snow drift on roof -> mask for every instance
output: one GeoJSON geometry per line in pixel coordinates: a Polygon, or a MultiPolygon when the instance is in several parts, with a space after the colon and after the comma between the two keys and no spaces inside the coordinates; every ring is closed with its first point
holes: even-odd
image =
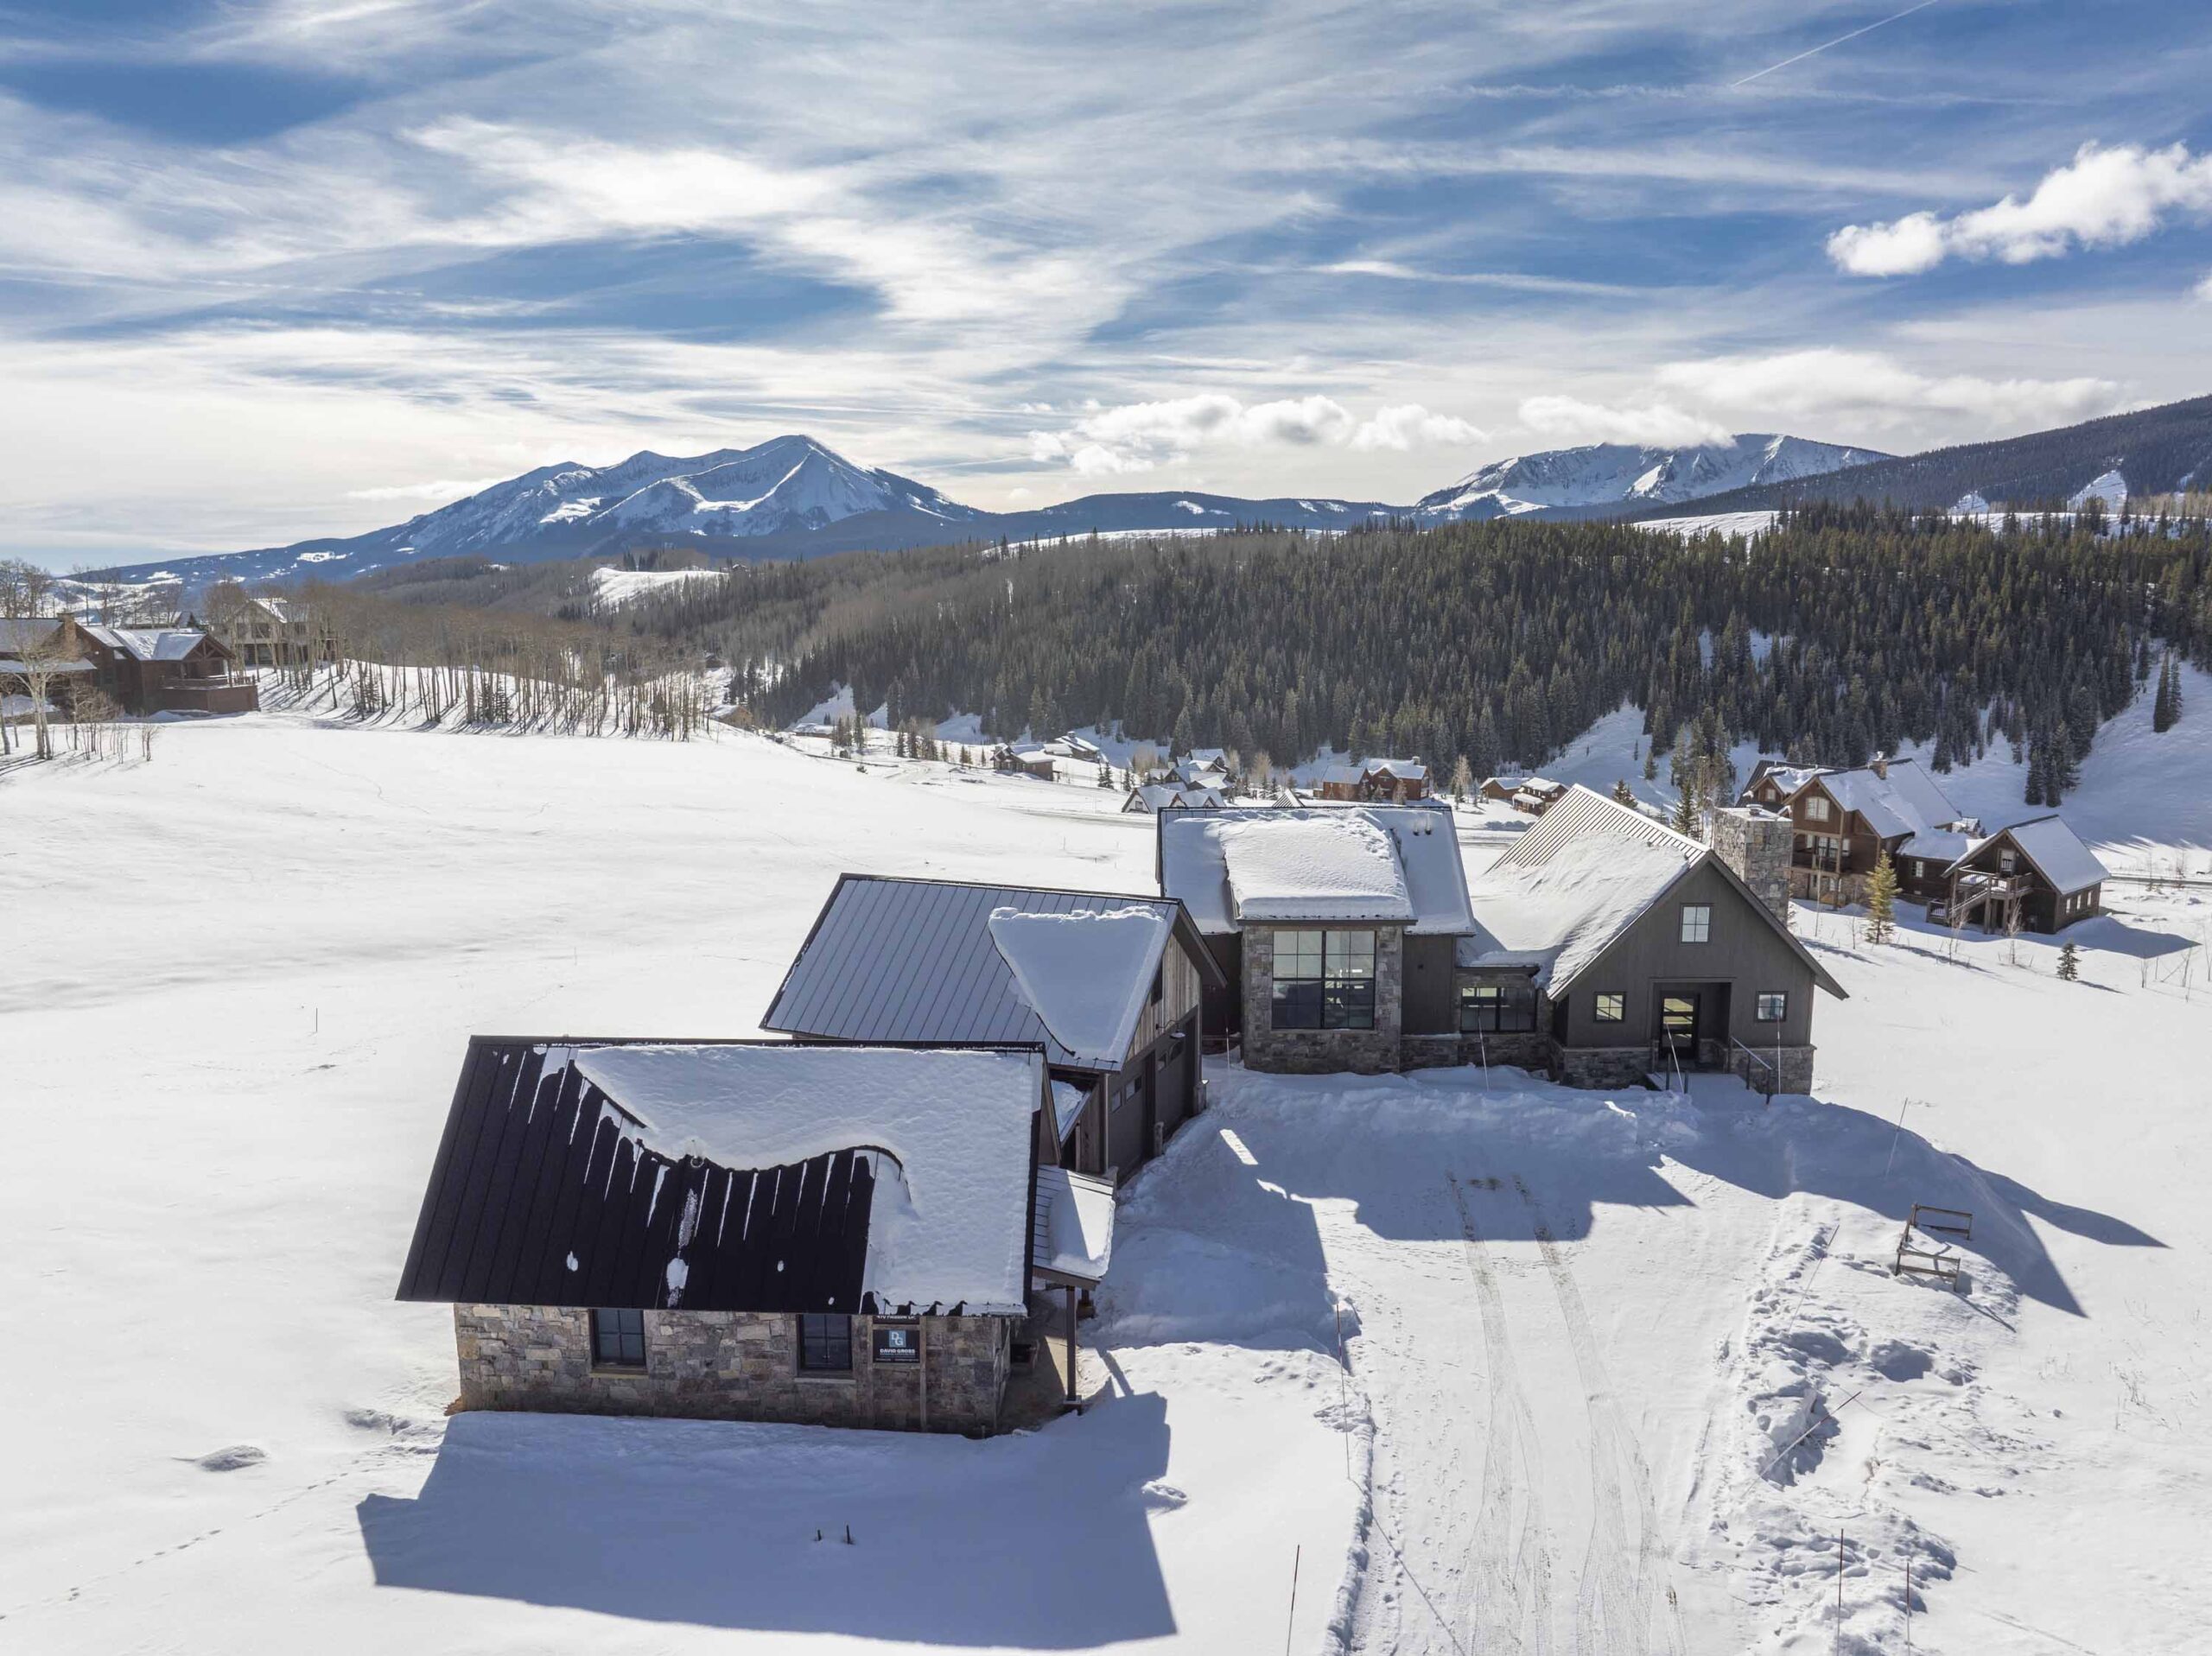
{"type": "Polygon", "coordinates": [[[1960,819],[1961,814],[1927,771],[1916,760],[1904,759],[1889,762],[1886,778],[1870,768],[1814,772],[1844,811],[1859,811],[1878,837],[1887,839],[1944,827],[1960,819]]]}
{"type": "Polygon", "coordinates": [[[199,629],[143,628],[88,625],[84,630],[105,644],[146,663],[183,660],[207,636],[199,629]]]}
{"type": "Polygon", "coordinates": [[[1169,939],[1171,921],[1155,907],[1128,906],[1106,910],[1082,910],[1058,912],[1027,912],[1013,907],[997,907],[988,917],[990,935],[1025,999],[1075,1063],[1100,1069],[1117,1066],[1127,1052],[1169,939]]]}
{"type": "MultiPolygon", "coordinates": [[[[1991,836],[1991,840],[2008,834],[2018,848],[2061,895],[2071,895],[2107,880],[2110,875],[2103,864],[2061,817],[2051,815],[2023,822],[1991,836]]],[[[1975,846],[1976,851],[1991,841],[1986,839],[1975,846]]]]}
{"type": "Polygon", "coordinates": [[[1104,1180],[1074,1173],[1063,1167],[1041,1167],[1037,1173],[1038,1222],[1032,1256],[1034,1266],[1092,1283],[1103,1280],[1109,1266],[1115,1212],[1114,1188],[1104,1180]]]}
{"type": "MultiPolygon", "coordinates": [[[[1461,941],[1458,953],[1460,966],[1525,964],[1531,957],[1545,961],[1536,980],[1557,993],[1704,856],[1704,847],[1617,806],[1621,822],[1586,823],[1580,833],[1558,834],[1542,856],[1518,857],[1509,852],[1474,882],[1471,895],[1478,918],[1477,934],[1461,941]]],[[[1572,792],[1541,819],[1543,826],[1567,826],[1561,812],[1581,801],[1572,792]]],[[[1514,852],[1529,849],[1527,835],[1514,852]]]]}
{"type": "Polygon", "coordinates": [[[1021,1312],[1026,1291],[1025,1243],[1032,1117],[1043,1094],[1042,1057],[1037,1054],[767,1044],[614,1046],[579,1050],[572,1064],[635,1124],[633,1137],[658,1153],[748,1170],[785,1166],[842,1149],[881,1150],[869,1221],[864,1289],[883,1304],[965,1305],[971,1311],[1021,1312]]]}
{"type": "Polygon", "coordinates": [[[1162,817],[1160,853],[1163,890],[1183,901],[1202,933],[1236,932],[1245,923],[1405,921],[1414,935],[1459,935],[1470,928],[1465,879],[1450,813],[1430,804],[1352,808],[1306,807],[1162,817]]]}

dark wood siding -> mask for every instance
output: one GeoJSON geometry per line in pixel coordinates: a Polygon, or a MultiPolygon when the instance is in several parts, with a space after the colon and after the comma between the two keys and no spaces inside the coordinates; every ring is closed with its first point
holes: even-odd
{"type": "Polygon", "coordinates": [[[1458,1025],[1454,982],[1455,937],[1408,935],[1404,939],[1402,1032],[1408,1034],[1440,1034],[1454,1032],[1458,1025]]]}
{"type": "Polygon", "coordinates": [[[1571,1046],[1627,1046],[1647,1043],[1652,1036],[1661,986],[1725,984],[1730,987],[1727,1030],[1715,1030],[1751,1047],[1808,1044],[1815,980],[1802,960],[1751,906],[1751,902],[1709,864],[1691,870],[1656,905],[1613,942],[1568,988],[1563,1040],[1571,1046]],[[1681,908],[1692,904],[1709,904],[1712,910],[1711,941],[1697,945],[1681,942],[1681,908]],[[1789,995],[1788,1018],[1779,1025],[1756,1022],[1756,997],[1761,992],[1779,990],[1789,995]],[[1594,997],[1602,992],[1626,996],[1625,1017],[1620,1024],[1599,1024],[1594,1019],[1594,997]]]}

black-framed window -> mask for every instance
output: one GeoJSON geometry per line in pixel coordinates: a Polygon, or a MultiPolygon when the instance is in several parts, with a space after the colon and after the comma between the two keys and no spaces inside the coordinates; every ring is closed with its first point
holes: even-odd
{"type": "Polygon", "coordinates": [[[1274,935],[1272,1026],[1276,1029],[1372,1029],[1375,1025],[1376,934],[1371,930],[1277,930],[1274,935]]]}
{"type": "Polygon", "coordinates": [[[1593,1018],[1595,1021],[1604,1023],[1618,1023],[1624,1021],[1625,1011],[1625,997],[1624,993],[1599,993],[1593,996],[1593,1018]]]}
{"type": "Polygon", "coordinates": [[[643,1368],[645,1365],[645,1337],[642,1310],[602,1309],[592,1311],[594,1363],[600,1367],[643,1368]]]}
{"type": "Polygon", "coordinates": [[[1535,1027],[1535,986],[1524,979],[1464,983],[1459,989],[1459,1028],[1462,1032],[1528,1032],[1535,1027]]]}
{"type": "Polygon", "coordinates": [[[1785,1020],[1788,1008],[1788,995],[1786,992],[1762,992],[1758,994],[1756,1003],[1756,1017],[1758,1021],[1764,1023],[1778,1023],[1785,1020]]]}
{"type": "Polygon", "coordinates": [[[1699,944],[1709,942],[1711,935],[1712,909],[1709,904],[1686,904],[1681,908],[1680,942],[1688,944],[1699,944]]]}
{"type": "Polygon", "coordinates": [[[802,1374],[849,1374],[853,1368],[852,1347],[852,1318],[847,1314],[803,1313],[798,1316],[798,1367],[802,1374]]]}

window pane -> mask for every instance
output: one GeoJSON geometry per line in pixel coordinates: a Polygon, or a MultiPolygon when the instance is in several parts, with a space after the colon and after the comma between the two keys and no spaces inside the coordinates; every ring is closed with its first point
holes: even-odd
{"type": "Polygon", "coordinates": [[[1332,981],[1327,987],[1325,1022],[1329,1028],[1366,1029],[1374,1027],[1374,988],[1371,980],[1362,981],[1332,981]]]}
{"type": "Polygon", "coordinates": [[[645,1360],[643,1313],[641,1310],[595,1310],[593,1313],[593,1353],[594,1363],[607,1366],[642,1367],[645,1360]]]}
{"type": "Polygon", "coordinates": [[[1277,978],[1319,978],[1322,974],[1323,933],[1309,930],[1278,930],[1275,934],[1274,972],[1277,978]]]}
{"type": "Polygon", "coordinates": [[[1780,1022],[1786,1018],[1787,993],[1778,992],[1767,992],[1758,994],[1757,1005],[1757,1018],[1759,1022],[1780,1022]]]}
{"type": "Polygon", "coordinates": [[[1278,979],[1274,987],[1273,1026],[1279,1029],[1310,1029],[1321,1027],[1322,986],[1319,980],[1286,983],[1278,979]]]}
{"type": "Polygon", "coordinates": [[[1376,949],[1374,933],[1370,931],[1326,933],[1327,974],[1332,977],[1348,976],[1370,977],[1373,975],[1376,949]]]}
{"type": "Polygon", "coordinates": [[[1709,940],[1711,910],[1708,905],[1684,904],[1681,910],[1681,942],[1693,943],[1701,943],[1709,940]]]}
{"type": "Polygon", "coordinates": [[[845,1314],[802,1314],[799,1318],[800,1347],[799,1367],[808,1372],[846,1372],[851,1368],[851,1318],[845,1314]]]}
{"type": "Polygon", "coordinates": [[[1618,993],[1600,993],[1595,997],[1595,1018],[1601,1022],[1619,1022],[1624,1018],[1624,995],[1618,993]]]}

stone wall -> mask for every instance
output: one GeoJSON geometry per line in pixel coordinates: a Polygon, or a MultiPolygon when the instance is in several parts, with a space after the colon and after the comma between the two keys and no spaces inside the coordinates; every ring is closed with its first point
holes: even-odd
{"type": "Polygon", "coordinates": [[[1274,1030],[1272,1025],[1274,930],[1255,924],[1243,932],[1243,1058],[1249,1069],[1278,1073],[1385,1073],[1400,1069],[1403,974],[1402,934],[1399,927],[1376,927],[1376,1026],[1370,1030],[1274,1030]]]}
{"type": "Polygon", "coordinates": [[[1721,809],[1714,816],[1713,846],[1718,859],[1740,877],[1771,912],[1787,923],[1794,828],[1789,818],[1754,807],[1721,809]]]}
{"type": "Polygon", "coordinates": [[[1639,1084],[1652,1070],[1652,1050],[1648,1045],[1601,1048],[1568,1048],[1554,1045],[1554,1077],[1563,1084],[1580,1088],[1618,1088],[1639,1084]]]}
{"type": "MultiPolygon", "coordinates": [[[[799,1375],[795,1315],[677,1310],[645,1311],[646,1359],[644,1370],[594,1366],[588,1311],[575,1308],[457,1304],[454,1317],[464,1408],[677,1416],[901,1429],[922,1429],[923,1367],[873,1364],[872,1317],[853,1317],[853,1369],[849,1376],[799,1375]]],[[[996,1430],[1009,1367],[1010,1319],[998,1317],[932,1317],[923,1319],[924,1361],[927,1368],[927,1431],[983,1434],[996,1430]]]]}
{"type": "Polygon", "coordinates": [[[1743,1078],[1753,1091],[1766,1094],[1772,1084],[1774,1090],[1783,1094],[1810,1094],[1815,1049],[1809,1045],[1779,1048],[1779,1084],[1772,1082],[1777,1056],[1776,1048],[1758,1048],[1758,1062],[1741,1049],[1732,1049],[1727,1069],[1743,1078]]]}
{"type": "Polygon", "coordinates": [[[1458,1034],[1406,1034],[1402,1037],[1400,1046],[1400,1067],[1406,1069],[1426,1068],[1453,1067],[1471,1060],[1463,1055],[1463,1047],[1471,1051],[1471,1043],[1465,1043],[1458,1034]]]}

